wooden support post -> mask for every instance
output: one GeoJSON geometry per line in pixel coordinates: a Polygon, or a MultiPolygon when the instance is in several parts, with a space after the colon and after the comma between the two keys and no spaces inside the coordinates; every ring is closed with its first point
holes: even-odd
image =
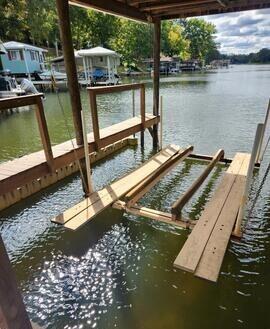
{"type": "MultiPolygon", "coordinates": [[[[160,44],[161,24],[160,19],[156,18],[154,24],[154,57],[153,55],[154,61],[154,66],[153,87],[153,114],[156,116],[160,115],[159,114],[159,86],[160,64],[160,44]]],[[[153,126],[153,147],[156,148],[158,147],[158,124],[157,124],[153,126]]]]}
{"type": "Polygon", "coordinates": [[[0,272],[0,329],[33,329],[31,324],[24,305],[22,297],[18,289],[15,276],[13,271],[1,236],[0,237],[0,265],[1,263],[0,272]]]}
{"type": "Polygon", "coordinates": [[[245,215],[247,201],[250,187],[253,175],[255,164],[256,157],[258,153],[258,151],[260,144],[261,136],[264,128],[264,124],[258,124],[254,141],[250,160],[248,169],[247,174],[245,189],[241,202],[239,209],[237,218],[234,230],[233,235],[237,237],[241,237],[242,233],[241,228],[243,219],[245,215]]]}
{"type": "Polygon", "coordinates": [[[214,167],[219,160],[224,157],[224,150],[220,149],[214,156],[211,161],[203,172],[195,181],[185,193],[172,205],[171,212],[174,220],[180,219],[181,217],[181,213],[182,209],[184,206],[190,199],[195,193],[207,177],[214,167]]]}
{"type": "Polygon", "coordinates": [[[255,163],[260,163],[258,162],[262,161],[264,151],[262,151],[262,148],[264,140],[266,128],[270,119],[270,98],[269,101],[268,106],[265,118],[262,132],[258,149],[258,154],[257,152],[255,163]]]}
{"type": "Polygon", "coordinates": [[[83,131],[84,143],[85,161],[86,165],[87,179],[87,183],[88,195],[94,192],[91,175],[91,169],[89,155],[89,150],[87,136],[86,124],[84,115],[83,110],[81,114],[83,131]]]}
{"type": "MultiPolygon", "coordinates": [[[[132,90],[132,116],[135,117],[135,90],[132,90]]],[[[133,138],[135,138],[135,134],[133,134],[133,138]]]]}
{"type": "MultiPolygon", "coordinates": [[[[65,65],[67,77],[71,103],[75,133],[77,145],[83,145],[83,137],[81,117],[81,109],[82,111],[80,92],[78,81],[74,52],[73,44],[72,40],[70,23],[69,8],[69,4],[68,0],[56,0],[56,5],[59,21],[60,36],[61,38],[65,65]]],[[[84,187],[83,181],[87,181],[87,177],[85,167],[85,163],[84,159],[80,160],[80,165],[82,169],[82,173],[84,177],[82,177],[83,189],[84,187]]]]}
{"type": "Polygon", "coordinates": [[[144,140],[145,122],[145,86],[146,85],[142,84],[140,90],[140,111],[142,128],[141,133],[141,147],[144,147],[144,140]]]}
{"type": "Polygon", "coordinates": [[[92,121],[94,138],[95,142],[95,147],[97,152],[100,148],[100,138],[99,125],[97,109],[96,96],[96,94],[94,90],[93,89],[89,89],[90,105],[92,121]]]}
{"type": "Polygon", "coordinates": [[[40,134],[47,163],[52,173],[54,170],[54,160],[51,145],[48,129],[44,111],[43,103],[41,98],[37,98],[36,109],[36,115],[38,123],[39,129],[40,134]]]}
{"type": "Polygon", "coordinates": [[[163,141],[163,96],[160,96],[160,136],[159,147],[160,151],[162,149],[163,141]]]}
{"type": "Polygon", "coordinates": [[[59,26],[64,58],[68,82],[68,87],[70,95],[73,117],[76,139],[78,145],[83,145],[83,136],[81,118],[81,110],[82,110],[80,93],[77,75],[73,44],[72,40],[70,23],[69,10],[69,5],[68,0],[56,0],[56,4],[59,20],[59,26]]]}

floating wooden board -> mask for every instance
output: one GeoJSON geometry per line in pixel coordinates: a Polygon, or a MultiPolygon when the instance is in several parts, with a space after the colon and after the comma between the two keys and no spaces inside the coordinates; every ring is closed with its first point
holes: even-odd
{"type": "Polygon", "coordinates": [[[250,155],[247,154],[242,164],[240,171],[235,180],[229,195],[219,216],[212,233],[207,243],[195,273],[196,276],[215,282],[217,281],[221,267],[229,241],[237,215],[242,196],[244,192],[246,177],[250,159],[250,155]]]}
{"type": "Polygon", "coordinates": [[[191,272],[195,272],[203,252],[220,214],[231,190],[237,175],[241,168],[243,162],[245,158],[245,154],[237,153],[210,201],[207,203],[206,207],[192,232],[181,250],[174,263],[175,267],[191,272]]]}
{"type": "Polygon", "coordinates": [[[59,223],[72,230],[76,230],[82,225],[86,223],[95,216],[114,202],[127,193],[135,186],[141,182],[156,170],[164,163],[169,160],[172,156],[180,150],[179,146],[170,145],[160,152],[144,163],[138,168],[100,191],[96,192],[78,204],[52,220],[54,222],[59,223]]]}

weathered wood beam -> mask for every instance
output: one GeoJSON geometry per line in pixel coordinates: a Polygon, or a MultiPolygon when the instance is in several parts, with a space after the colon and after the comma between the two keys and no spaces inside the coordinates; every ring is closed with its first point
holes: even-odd
{"type": "Polygon", "coordinates": [[[73,0],[68,2],[70,2],[70,4],[77,5],[88,8],[93,8],[100,11],[115,15],[126,17],[130,19],[131,19],[144,22],[151,22],[151,17],[141,12],[136,8],[124,3],[120,3],[119,1],[111,0],[110,1],[106,0],[73,0]]]}
{"type": "Polygon", "coordinates": [[[175,154],[154,173],[148,177],[143,181],[139,184],[134,187],[131,191],[125,195],[125,199],[127,202],[128,206],[130,206],[134,204],[139,200],[152,188],[181,161],[182,161],[192,152],[193,148],[193,146],[189,146],[188,148],[179,151],[175,154]]]}
{"type": "MultiPolygon", "coordinates": [[[[154,23],[154,52],[153,56],[154,62],[153,89],[153,114],[156,116],[160,115],[159,114],[159,88],[160,66],[160,51],[161,29],[161,23],[160,19],[156,19],[154,23]]],[[[153,147],[156,148],[158,147],[158,125],[154,125],[153,128],[153,147]]]]}
{"type": "Polygon", "coordinates": [[[208,176],[218,161],[223,157],[224,157],[224,150],[220,149],[214,156],[210,162],[202,173],[186,191],[180,198],[174,202],[171,209],[172,215],[174,220],[181,218],[181,213],[184,206],[191,198],[196,192],[208,176]]]}
{"type": "MultiPolygon", "coordinates": [[[[83,133],[81,115],[82,107],[81,102],[80,91],[78,81],[76,64],[75,60],[73,44],[71,32],[69,9],[69,5],[68,0],[56,0],[56,4],[59,22],[60,35],[61,39],[65,65],[68,82],[68,87],[70,95],[70,99],[71,103],[76,141],[78,145],[83,145],[83,133]]],[[[85,166],[85,160],[83,159],[79,161],[81,171],[81,175],[82,185],[85,193],[88,194],[87,187],[85,183],[87,180],[87,176],[85,166]]]]}
{"type": "Polygon", "coordinates": [[[0,265],[1,263],[0,272],[0,329],[32,329],[32,326],[25,308],[22,297],[20,293],[17,285],[15,276],[7,253],[1,235],[0,236],[0,265]]]}
{"type": "Polygon", "coordinates": [[[192,229],[195,225],[195,221],[184,219],[177,221],[172,220],[172,218],[171,214],[142,206],[134,205],[132,207],[128,207],[126,203],[120,200],[118,200],[112,204],[112,208],[125,211],[126,212],[136,216],[140,216],[148,218],[162,222],[168,224],[176,226],[183,228],[188,228],[192,229]]]}
{"type": "Polygon", "coordinates": [[[39,94],[23,96],[14,97],[10,98],[6,98],[0,99],[0,111],[8,109],[31,105],[39,103],[38,102],[38,101],[43,95],[44,94],[40,93],[39,94]]]}
{"type": "Polygon", "coordinates": [[[249,1],[249,2],[241,0],[234,1],[230,1],[226,7],[221,7],[219,3],[213,3],[212,5],[208,5],[198,6],[200,5],[192,6],[187,7],[189,8],[184,8],[177,10],[173,10],[169,12],[161,12],[158,14],[152,14],[153,19],[158,18],[164,20],[182,18],[197,16],[210,15],[225,13],[245,11],[249,10],[262,9],[270,8],[270,0],[263,0],[265,1],[255,0],[249,1]]]}
{"type": "Polygon", "coordinates": [[[170,0],[172,1],[162,2],[149,3],[141,4],[140,6],[140,10],[145,12],[146,11],[151,11],[151,13],[155,11],[156,10],[167,9],[180,8],[184,6],[190,5],[194,6],[196,4],[209,3],[213,3],[217,1],[218,0],[187,0],[179,2],[179,0],[170,0]]]}
{"type": "Polygon", "coordinates": [[[59,21],[60,35],[62,43],[63,53],[68,82],[68,87],[70,95],[73,117],[76,139],[78,145],[83,145],[83,138],[81,118],[81,110],[82,110],[80,93],[77,75],[77,70],[75,61],[73,44],[71,32],[70,20],[68,0],[56,0],[56,4],[58,15],[59,21]]]}

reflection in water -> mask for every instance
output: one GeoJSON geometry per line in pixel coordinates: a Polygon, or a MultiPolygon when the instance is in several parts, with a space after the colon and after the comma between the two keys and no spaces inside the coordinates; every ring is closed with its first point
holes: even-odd
{"type": "MultiPolygon", "coordinates": [[[[146,329],[183,328],[187,329],[232,328],[269,328],[268,306],[270,302],[269,255],[270,215],[269,176],[253,213],[247,223],[243,239],[231,242],[222,267],[222,272],[217,285],[196,278],[188,273],[174,269],[171,265],[190,232],[147,219],[126,214],[109,208],[77,232],[68,231],[50,222],[50,218],[82,199],[83,195],[79,177],[75,175],[1,213],[0,230],[13,263],[31,318],[44,327],[52,329],[71,328],[97,328],[146,329]]],[[[249,151],[254,137],[256,124],[263,120],[269,91],[270,66],[236,66],[228,70],[221,70],[216,73],[186,74],[176,77],[162,78],[161,93],[164,97],[164,144],[173,143],[183,146],[194,144],[196,153],[214,154],[219,148],[224,148],[227,156],[231,156],[237,151],[249,151]]],[[[40,149],[36,123],[33,111],[25,111],[0,122],[0,162],[40,149]]],[[[171,205],[192,183],[205,167],[205,163],[186,161],[161,180],[140,202],[153,208],[169,211],[171,205]]],[[[129,149],[95,165],[93,175],[95,187],[99,189],[148,159],[152,153],[150,135],[146,132],[145,151],[139,148],[129,149]]],[[[130,92],[120,94],[104,95],[98,99],[101,124],[102,128],[130,117],[132,112],[130,92]]],[[[198,217],[226,168],[218,167],[184,208],[183,216],[198,217]]],[[[45,107],[51,137],[54,143],[62,142],[68,138],[62,116],[54,94],[48,94],[45,107]]],[[[259,174],[254,176],[254,192],[258,186],[270,159],[268,150],[259,174]]],[[[66,93],[60,93],[71,129],[72,121],[69,100],[66,93]]],[[[152,98],[151,85],[147,84],[146,92],[148,112],[152,111],[152,98]]],[[[88,95],[82,91],[83,108],[89,109],[88,95]]],[[[88,110],[88,127],[91,131],[90,114],[88,110]]],[[[140,104],[136,97],[137,112],[140,104]]]]}

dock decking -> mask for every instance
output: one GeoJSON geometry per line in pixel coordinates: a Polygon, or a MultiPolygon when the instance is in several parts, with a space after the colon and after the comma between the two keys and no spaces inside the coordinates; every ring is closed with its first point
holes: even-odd
{"type": "MultiPolygon", "coordinates": [[[[51,170],[46,161],[45,154],[43,150],[9,161],[0,164],[0,197],[10,192],[14,194],[16,190],[38,178],[54,173],[71,164],[84,157],[84,151],[83,146],[77,146],[75,138],[73,141],[69,141],[56,145],[52,147],[54,171],[51,170]],[[76,154],[74,153],[73,144],[75,148],[76,154]]],[[[140,115],[100,130],[100,142],[99,149],[105,148],[134,134],[141,131],[141,120],[140,115]]],[[[145,128],[149,128],[158,122],[159,118],[147,113],[145,119],[145,128]]],[[[97,149],[96,144],[94,139],[93,132],[87,135],[88,141],[89,153],[94,153],[97,149]]],[[[4,209],[3,204],[5,200],[0,201],[1,205],[0,209],[4,209]]]]}
{"type": "Polygon", "coordinates": [[[156,171],[170,160],[174,155],[178,153],[180,154],[186,152],[175,145],[170,145],[144,163],[141,166],[100,191],[92,193],[89,197],[63,213],[52,219],[53,222],[61,224],[72,230],[76,230],[89,221],[120,198],[127,194],[131,190],[150,176],[156,171]]]}
{"type": "Polygon", "coordinates": [[[244,191],[251,154],[237,153],[210,201],[207,204],[195,227],[181,250],[174,263],[175,267],[194,273],[197,276],[212,281],[217,281],[221,266],[236,219],[239,208],[244,191]]]}

